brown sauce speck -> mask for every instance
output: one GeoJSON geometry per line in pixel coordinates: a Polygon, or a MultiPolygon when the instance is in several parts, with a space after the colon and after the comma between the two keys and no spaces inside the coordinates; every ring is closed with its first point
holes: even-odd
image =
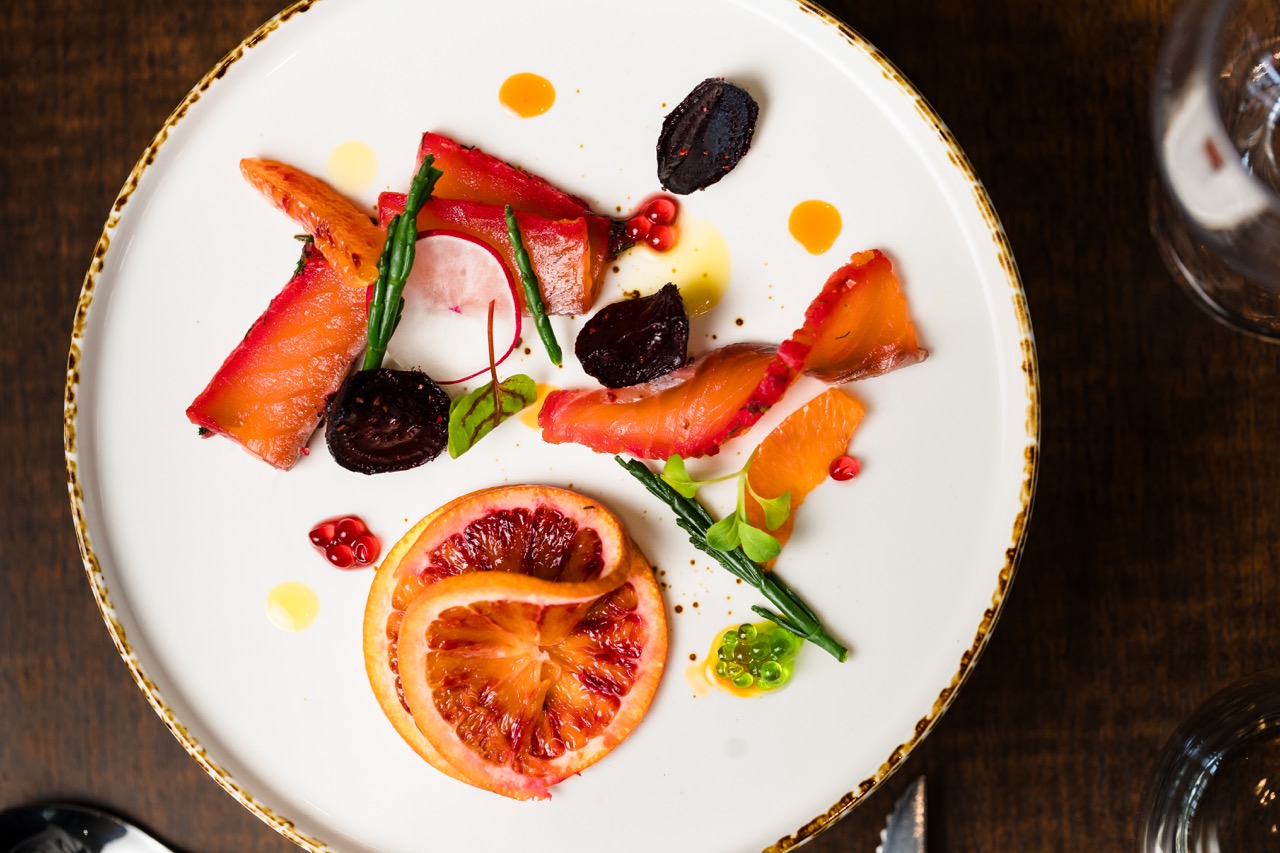
{"type": "Polygon", "coordinates": [[[683,613],[683,605],[675,605],[674,610],[675,614],[679,614],[683,613]]]}

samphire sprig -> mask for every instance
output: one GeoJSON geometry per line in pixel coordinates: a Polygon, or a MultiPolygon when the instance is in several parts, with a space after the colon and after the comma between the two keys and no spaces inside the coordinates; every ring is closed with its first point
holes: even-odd
{"type": "Polygon", "coordinates": [[[757,589],[777,608],[777,612],[758,606],[751,606],[753,611],[799,637],[820,647],[840,661],[847,660],[848,649],[829,634],[814,611],[774,572],[767,571],[738,548],[728,551],[715,550],[707,541],[707,533],[715,521],[697,499],[683,496],[638,460],[626,460],[615,456],[615,460],[648,490],[671,508],[677,516],[677,525],[689,535],[691,544],[716,560],[731,573],[757,589]]]}
{"type": "Polygon", "coordinates": [[[390,339],[400,320],[404,304],[403,291],[415,258],[417,237],[417,216],[422,207],[431,196],[436,181],[443,175],[442,171],[433,167],[434,155],[427,155],[412,181],[403,213],[393,217],[388,224],[386,238],[377,266],[378,273],[369,307],[368,342],[362,369],[369,370],[381,367],[390,339]]]}

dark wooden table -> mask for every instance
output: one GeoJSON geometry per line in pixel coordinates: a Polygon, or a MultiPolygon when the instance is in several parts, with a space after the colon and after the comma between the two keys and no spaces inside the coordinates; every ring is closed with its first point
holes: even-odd
{"type": "MultiPolygon", "coordinates": [[[[1147,231],[1148,81],[1157,40],[1173,4],[1156,0],[1080,0],[1073,2],[934,0],[911,4],[850,0],[829,5],[892,58],[944,117],[987,184],[1019,260],[1037,337],[1043,400],[1042,468],[1028,548],[999,626],[974,675],[934,732],[880,791],[807,849],[815,851],[870,851],[891,802],[917,773],[929,776],[933,851],[1132,851],[1139,795],[1157,752],[1180,718],[1218,687],[1276,663],[1274,629],[1280,622],[1280,350],[1226,331],[1193,306],[1163,271],[1147,231]]],[[[4,309],[0,311],[0,472],[5,489],[0,538],[0,804],[51,797],[94,802],[134,818],[190,852],[294,849],[224,793],[183,751],[132,684],[95,609],[77,552],[67,502],[61,444],[61,393],[73,307],[96,239],[121,183],[157,127],[204,71],[276,10],[277,0],[226,0],[210,5],[173,0],[11,0],[0,7],[0,113],[4,309]]]]}

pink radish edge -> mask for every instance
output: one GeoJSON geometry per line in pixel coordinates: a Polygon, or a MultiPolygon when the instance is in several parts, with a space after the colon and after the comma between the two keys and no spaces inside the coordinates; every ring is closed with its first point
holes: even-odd
{"type": "MultiPolygon", "coordinates": [[[[417,241],[436,236],[445,236],[460,239],[482,248],[495,260],[505,276],[510,293],[514,316],[514,332],[512,341],[505,352],[495,360],[495,366],[502,364],[515,350],[521,338],[522,324],[521,295],[515,277],[503,258],[487,243],[467,234],[450,229],[430,229],[418,232],[417,241]]],[[[457,379],[447,380],[434,379],[438,385],[450,385],[462,383],[488,372],[491,368],[487,365],[470,374],[457,379]]],[[[366,294],[366,311],[372,299],[374,285],[369,285],[366,294]]]]}

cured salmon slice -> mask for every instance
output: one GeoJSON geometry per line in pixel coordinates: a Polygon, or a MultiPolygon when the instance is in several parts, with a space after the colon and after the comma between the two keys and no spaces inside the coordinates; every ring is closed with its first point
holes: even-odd
{"type": "Polygon", "coordinates": [[[806,311],[804,324],[790,339],[809,350],[804,367],[806,373],[831,384],[838,384],[877,375],[925,360],[928,352],[918,344],[916,328],[910,317],[906,299],[888,258],[877,249],[852,254],[849,263],[834,272],[806,311]]]}
{"type": "Polygon", "coordinates": [[[509,203],[515,211],[535,214],[552,220],[586,218],[591,254],[591,277],[598,282],[611,255],[609,218],[594,213],[586,202],[565,192],[549,182],[474,147],[467,147],[444,135],[428,132],[423,134],[417,157],[417,166],[428,153],[435,158],[434,165],[445,173],[436,184],[434,194],[436,198],[469,200],[501,207],[509,203]]]}
{"type": "MultiPolygon", "coordinates": [[[[590,275],[592,261],[586,219],[553,220],[531,213],[517,212],[516,217],[525,246],[538,279],[547,313],[576,315],[588,312],[596,300],[600,283],[590,275]]],[[[417,221],[419,233],[440,230],[459,232],[474,238],[492,247],[513,272],[518,269],[508,234],[503,207],[476,201],[433,197],[424,204],[417,221]]],[[[379,218],[384,227],[391,217],[403,211],[405,196],[399,193],[383,192],[379,199],[379,218]]]]}
{"type": "Polygon", "coordinates": [[[797,375],[804,354],[762,345],[739,343],[712,350],[693,363],[650,382],[622,389],[566,390],[552,392],[546,398],[538,417],[543,439],[550,443],[576,442],[603,453],[625,453],[643,459],[665,459],[676,453],[687,458],[716,454],[723,442],[751,427],[785,391],[797,375]]]}
{"type": "Polygon", "coordinates": [[[305,247],[301,269],[267,307],[186,412],[190,421],[211,433],[225,436],[273,466],[286,470],[295,465],[308,439],[323,418],[327,399],[338,388],[348,369],[365,344],[367,321],[364,290],[350,287],[344,275],[336,271],[312,243],[305,247]]]}

